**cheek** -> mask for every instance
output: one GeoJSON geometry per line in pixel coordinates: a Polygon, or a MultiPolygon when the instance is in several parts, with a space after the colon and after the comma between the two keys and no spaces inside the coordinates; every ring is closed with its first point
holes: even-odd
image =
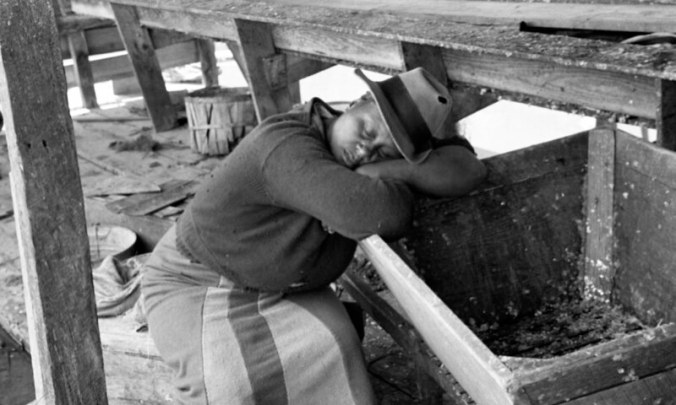
{"type": "Polygon", "coordinates": [[[339,119],[334,126],[333,129],[330,141],[332,152],[337,153],[342,153],[342,149],[348,148],[354,141],[356,131],[355,130],[355,125],[349,120],[341,120],[339,119]]]}

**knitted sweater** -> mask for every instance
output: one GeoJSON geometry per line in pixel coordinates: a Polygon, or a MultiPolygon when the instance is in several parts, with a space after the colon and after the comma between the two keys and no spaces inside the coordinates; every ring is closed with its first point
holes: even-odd
{"type": "Polygon", "coordinates": [[[320,100],[314,99],[300,110],[269,117],[245,138],[200,187],[177,224],[177,245],[184,254],[216,271],[240,286],[266,291],[308,290],[324,286],[335,280],[347,267],[355,251],[356,241],[373,234],[378,234],[385,238],[399,237],[409,228],[412,218],[413,195],[409,187],[400,182],[375,179],[358,174],[337,162],[329,148],[320,114],[338,114],[320,100]]]}

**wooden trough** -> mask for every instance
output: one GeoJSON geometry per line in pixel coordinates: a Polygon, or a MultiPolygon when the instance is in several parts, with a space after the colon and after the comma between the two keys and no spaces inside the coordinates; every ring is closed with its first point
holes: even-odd
{"type": "Polygon", "coordinates": [[[449,384],[436,365],[439,360],[477,404],[623,404],[664,404],[676,401],[676,249],[676,154],[624,133],[609,129],[599,129],[487,159],[489,178],[477,192],[454,200],[420,200],[413,232],[397,244],[388,245],[376,235],[359,243],[397,302],[401,316],[376,297],[358,272],[349,272],[343,280],[345,287],[410,353],[418,353],[416,361],[448,391],[449,384]],[[474,332],[480,324],[503,328],[523,318],[534,317],[544,303],[576,296],[622,308],[641,322],[642,330],[623,333],[606,341],[547,358],[532,358],[495,354],[474,332]],[[434,354],[422,360],[415,340],[401,332],[410,322],[434,354]]]}

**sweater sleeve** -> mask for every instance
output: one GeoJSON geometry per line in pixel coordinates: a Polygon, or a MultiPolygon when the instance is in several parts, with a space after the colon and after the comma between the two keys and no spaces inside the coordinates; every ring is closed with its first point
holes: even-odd
{"type": "MultiPolygon", "coordinates": [[[[305,133],[288,136],[268,155],[263,165],[263,174],[266,191],[274,204],[312,216],[333,230],[346,237],[357,240],[376,234],[388,239],[400,237],[410,226],[412,219],[413,193],[405,183],[375,179],[361,175],[338,163],[321,140],[310,134],[308,129],[302,129],[305,133]]],[[[299,131],[298,127],[289,126],[286,131],[299,131]]]]}

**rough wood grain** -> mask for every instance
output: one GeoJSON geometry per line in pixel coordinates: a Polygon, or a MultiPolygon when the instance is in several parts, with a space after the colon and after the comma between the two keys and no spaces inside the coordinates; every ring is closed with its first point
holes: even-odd
{"type": "Polygon", "coordinates": [[[417,277],[403,261],[376,235],[360,241],[360,246],[371,261],[381,278],[386,284],[426,343],[475,401],[482,404],[513,404],[514,393],[511,389],[512,373],[502,363],[469,329],[453,312],[446,307],[421,279],[417,277]]]}
{"type": "Polygon", "coordinates": [[[98,104],[94,84],[95,83],[92,68],[89,59],[89,53],[84,32],[80,32],[69,34],[67,38],[69,45],[70,52],[73,63],[75,76],[75,81],[80,90],[81,95],[84,107],[90,109],[98,108],[98,104]]]}
{"type": "Polygon", "coordinates": [[[614,248],[615,243],[613,229],[615,219],[613,210],[615,159],[615,131],[611,129],[597,129],[590,131],[587,170],[586,209],[584,268],[584,297],[609,302],[615,275],[614,248]]]}
{"type": "Polygon", "coordinates": [[[413,229],[403,242],[414,259],[416,270],[446,305],[468,324],[478,327],[498,321],[507,321],[533,312],[541,304],[544,297],[551,299],[568,296],[574,288],[583,240],[579,227],[583,215],[582,190],[587,155],[586,133],[498,156],[484,160],[489,170],[488,179],[472,194],[456,199],[420,199],[417,204],[413,229]]]}
{"type": "Polygon", "coordinates": [[[172,128],[176,125],[177,117],[176,112],[173,107],[161,73],[161,69],[150,38],[146,30],[139,25],[138,19],[135,8],[116,5],[112,5],[119,31],[124,43],[143,93],[156,131],[164,131],[172,128]]]}
{"type": "Polygon", "coordinates": [[[618,269],[615,281],[616,288],[614,292],[619,302],[635,311],[642,320],[653,324],[659,322],[676,322],[676,279],[673,265],[676,261],[676,221],[676,153],[663,149],[631,136],[618,136],[615,190],[616,234],[616,258],[618,269]]]}
{"type": "Polygon", "coordinates": [[[37,398],[53,404],[106,404],[105,382],[94,300],[85,220],[72,124],[67,104],[66,90],[54,13],[50,3],[44,0],[14,1],[0,1],[0,12],[4,22],[0,27],[0,102],[6,122],[7,138],[11,167],[15,217],[17,224],[23,277],[26,290],[27,309],[37,398]]]}
{"type": "Polygon", "coordinates": [[[656,83],[658,98],[658,104],[656,112],[657,143],[662,146],[670,150],[676,150],[676,81],[659,79],[656,79],[656,83]]]}
{"type": "Polygon", "coordinates": [[[238,39],[245,67],[244,72],[247,77],[259,123],[271,115],[290,110],[293,105],[299,101],[298,83],[288,82],[286,57],[276,52],[272,37],[271,28],[268,24],[243,20],[236,20],[238,39]]]}
{"type": "MultiPolygon", "coordinates": [[[[676,353],[672,349],[676,341],[676,328],[673,324],[635,333],[604,344],[599,345],[564,356],[547,366],[532,370],[525,374],[516,373],[518,380],[534,403],[545,405],[559,404],[568,400],[578,398],[619,385],[640,379],[672,369],[676,357],[676,353]]],[[[668,379],[674,382],[672,374],[668,379]]]]}

